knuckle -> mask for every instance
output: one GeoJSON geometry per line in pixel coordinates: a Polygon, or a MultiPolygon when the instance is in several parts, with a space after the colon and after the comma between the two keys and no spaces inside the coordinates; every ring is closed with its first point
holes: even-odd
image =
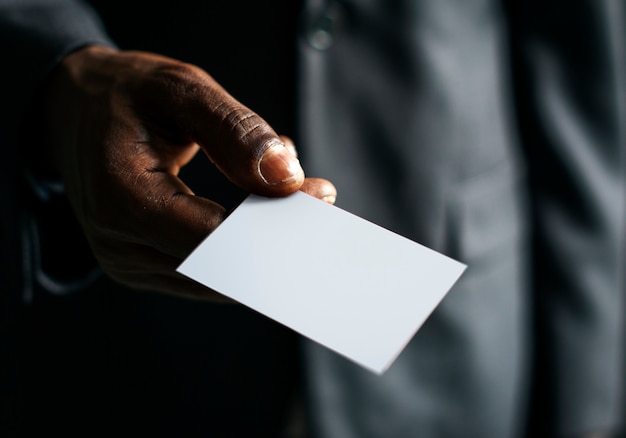
{"type": "Polygon", "coordinates": [[[198,67],[186,63],[178,62],[174,62],[170,63],[166,63],[160,64],[154,68],[153,76],[159,78],[168,83],[179,83],[196,82],[201,75],[202,77],[202,70],[198,67]]]}
{"type": "Polygon", "coordinates": [[[176,63],[166,63],[155,66],[152,72],[152,78],[157,89],[167,90],[170,97],[181,102],[191,99],[206,95],[209,89],[208,74],[198,67],[186,63],[178,62],[176,63]]]}
{"type": "Polygon", "coordinates": [[[248,138],[254,135],[261,135],[268,132],[269,128],[265,122],[257,114],[245,107],[235,104],[226,109],[222,118],[222,121],[228,133],[232,135],[241,141],[245,141],[248,138]]]}

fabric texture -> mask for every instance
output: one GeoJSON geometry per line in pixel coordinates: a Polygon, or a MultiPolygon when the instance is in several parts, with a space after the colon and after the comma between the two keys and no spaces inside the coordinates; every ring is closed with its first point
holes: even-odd
{"type": "MultiPolygon", "coordinates": [[[[56,430],[77,436],[109,435],[126,423],[131,431],[157,436],[290,436],[283,430],[301,382],[310,438],[354,438],[577,436],[592,431],[618,431],[623,414],[624,288],[626,134],[625,4],[618,0],[529,1],[463,0],[323,0],[227,3],[181,1],[158,4],[146,1],[0,0],[0,41],[7,63],[1,74],[4,89],[0,123],[0,141],[8,163],[1,180],[0,281],[8,287],[2,292],[6,387],[2,427],[17,437],[56,430]],[[40,171],[36,146],[25,141],[38,89],[61,58],[89,43],[156,52],[202,66],[236,98],[266,119],[279,133],[294,137],[307,175],[331,179],[338,189],[338,206],[467,264],[468,270],[382,378],[246,309],[201,304],[128,290],[100,274],[62,192],[40,171]],[[74,243],[65,264],[57,256],[65,241],[74,243]]],[[[180,174],[195,193],[226,203],[243,197],[200,153],[180,174]]]]}

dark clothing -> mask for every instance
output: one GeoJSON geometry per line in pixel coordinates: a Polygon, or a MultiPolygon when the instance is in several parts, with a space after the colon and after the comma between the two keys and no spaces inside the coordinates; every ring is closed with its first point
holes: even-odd
{"type": "MultiPolygon", "coordinates": [[[[21,172],[35,159],[26,149],[22,159],[13,158],[7,169],[16,173],[7,179],[12,188],[2,192],[2,199],[20,206],[1,212],[12,227],[4,226],[2,251],[11,250],[1,268],[3,285],[11,282],[1,299],[11,301],[3,331],[3,346],[11,344],[7,357],[9,390],[2,393],[10,407],[3,415],[0,435],[45,436],[56,430],[65,436],[209,436],[213,437],[280,436],[287,427],[299,380],[297,336],[278,324],[243,307],[217,305],[128,290],[101,275],[64,197],[44,183],[50,175],[29,168],[28,179],[37,178],[37,188],[45,193],[32,193],[32,187],[21,172]],[[22,196],[16,198],[18,179],[22,196]],[[5,236],[13,241],[5,246],[5,236]]],[[[153,9],[153,3],[96,2],[117,46],[152,51],[202,65],[237,98],[245,101],[282,132],[293,132],[292,90],[283,85],[294,80],[289,59],[283,58],[295,26],[276,26],[275,32],[263,38],[261,22],[256,25],[261,36],[252,41],[256,45],[251,57],[227,56],[219,28],[223,15],[206,10],[188,14],[199,5],[191,1],[184,9],[179,2],[169,4],[170,11],[153,9]],[[263,82],[248,83],[243,80],[253,74],[248,63],[257,55],[279,66],[254,73],[263,82]]],[[[62,55],[89,43],[112,45],[112,41],[73,1],[13,3],[14,17],[0,11],[0,28],[13,51],[10,58],[20,62],[5,81],[8,93],[19,92],[6,101],[23,105],[62,55]],[[7,28],[5,20],[29,20],[28,28],[41,34],[27,38],[23,30],[7,28]],[[44,25],[58,20],[59,26],[44,25]],[[56,33],[62,28],[67,37],[56,33]]],[[[204,155],[200,154],[181,174],[196,193],[227,203],[242,194],[214,169],[204,155]]],[[[18,122],[14,109],[3,104],[2,112],[12,119],[0,129],[4,138],[18,122]]],[[[291,9],[286,1],[274,12],[277,19],[291,9]]],[[[14,154],[14,141],[3,141],[3,151],[14,154]]],[[[234,11],[223,4],[220,8],[234,18],[234,11]]]]}
{"type": "MultiPolygon", "coordinates": [[[[303,364],[303,389],[311,432],[320,438],[379,437],[522,437],[532,419],[531,437],[618,429],[623,385],[625,181],[625,9],[623,2],[606,0],[539,1],[451,0],[248,2],[244,5],[185,1],[155,5],[147,2],[94,1],[109,35],[78,1],[0,1],[0,39],[15,68],[2,71],[7,94],[0,131],[10,163],[20,163],[2,175],[2,199],[10,209],[2,212],[2,282],[8,286],[7,344],[14,348],[21,416],[8,422],[28,431],[56,426],[92,431],[96,423],[116,434],[123,419],[150,435],[265,436],[276,436],[287,416],[303,364]],[[307,175],[328,178],[337,185],[339,206],[468,264],[468,270],[391,368],[380,378],[244,309],[210,305],[127,291],[92,270],[79,243],[66,264],[58,263],[59,246],[48,232],[72,221],[61,195],[50,194],[56,204],[35,195],[23,177],[24,168],[43,185],[26,145],[17,148],[19,117],[36,88],[63,55],[86,44],[114,44],[121,48],[153,51],[202,66],[236,98],[295,140],[307,175]],[[56,296],[70,285],[79,290],[70,296],[56,296]],[[72,407],[81,413],[75,422],[72,407]]],[[[242,197],[200,155],[183,171],[183,177],[198,194],[217,199],[242,197]]],[[[79,229],[66,226],[72,242],[81,242],[79,229]]]]}

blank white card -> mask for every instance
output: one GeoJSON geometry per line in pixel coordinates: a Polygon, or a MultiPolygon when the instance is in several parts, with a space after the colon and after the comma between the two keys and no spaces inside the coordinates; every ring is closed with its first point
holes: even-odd
{"type": "Polygon", "coordinates": [[[467,267],[459,262],[336,207],[301,192],[286,197],[270,199],[251,195],[214,231],[198,246],[178,268],[179,272],[267,316],[380,375],[389,367],[467,267]]]}

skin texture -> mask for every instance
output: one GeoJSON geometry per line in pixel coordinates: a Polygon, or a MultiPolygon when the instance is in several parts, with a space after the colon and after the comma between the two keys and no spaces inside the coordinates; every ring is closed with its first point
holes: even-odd
{"type": "MultiPolygon", "coordinates": [[[[234,99],[202,69],[166,57],[144,52],[128,52],[93,46],[72,53],[64,59],[47,84],[43,97],[45,149],[64,182],[68,198],[95,255],[105,273],[115,280],[129,287],[219,302],[231,302],[227,298],[174,272],[177,266],[224,218],[227,212],[218,203],[195,195],[178,176],[180,170],[202,149],[215,166],[235,184],[247,191],[269,197],[287,196],[299,189],[333,204],[336,188],[327,180],[305,177],[290,139],[280,136],[259,116],[234,99]]],[[[286,255],[293,255],[293,249],[285,250],[286,255]]]]}

